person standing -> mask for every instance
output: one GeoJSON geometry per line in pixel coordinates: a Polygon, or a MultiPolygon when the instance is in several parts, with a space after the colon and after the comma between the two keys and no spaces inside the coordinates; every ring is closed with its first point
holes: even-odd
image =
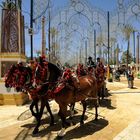
{"type": "Polygon", "coordinates": [[[128,88],[133,88],[134,84],[134,73],[132,71],[131,67],[129,65],[127,72],[126,70],[126,74],[128,82],[128,88]]]}

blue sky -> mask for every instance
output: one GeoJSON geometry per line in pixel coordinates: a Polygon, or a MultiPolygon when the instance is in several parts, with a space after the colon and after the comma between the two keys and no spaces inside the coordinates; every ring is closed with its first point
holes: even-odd
{"type": "MultiPolygon", "coordinates": [[[[90,2],[88,3],[90,4],[105,11],[112,11],[117,8],[117,1],[119,0],[84,0],[86,1],[90,2]]],[[[28,26],[30,26],[30,0],[23,0],[22,2],[22,6],[23,12],[22,12],[25,17],[25,24],[28,26]]],[[[52,3],[53,9],[60,8],[66,6],[69,0],[51,0],[53,1],[52,3]]],[[[34,35],[34,51],[39,49],[41,45],[41,37],[40,30],[38,33],[34,35]]],[[[25,37],[26,53],[29,57],[30,55],[30,37],[28,33],[28,29],[25,30],[25,35],[26,35],[25,37]]],[[[0,0],[0,4],[3,1],[5,0],[0,0]]],[[[128,2],[128,0],[125,0],[125,2],[128,2]]],[[[118,1],[122,1],[124,0],[120,0],[118,1]]],[[[43,1],[43,0],[39,0],[42,1],[43,1]]],[[[46,1],[48,0],[45,0],[46,1]]]]}
{"type": "MultiPolygon", "coordinates": [[[[104,10],[105,11],[109,11],[107,10],[111,11],[115,9],[116,8],[117,0],[88,0],[88,2],[92,5],[104,10]]],[[[68,0],[53,0],[53,3],[52,4],[54,9],[55,9],[67,6],[68,0]]],[[[41,34],[35,34],[34,37],[34,51],[37,50],[38,50],[39,46],[41,46],[41,34]],[[35,49],[36,47],[37,49],[35,49]]],[[[29,36],[30,35],[26,34],[26,51],[27,55],[30,55],[30,43],[29,36]]],[[[29,11],[30,5],[29,0],[23,0],[23,11],[29,11]]],[[[24,12],[22,13],[26,15],[26,17],[25,21],[28,25],[29,23],[29,15],[24,12]]]]}

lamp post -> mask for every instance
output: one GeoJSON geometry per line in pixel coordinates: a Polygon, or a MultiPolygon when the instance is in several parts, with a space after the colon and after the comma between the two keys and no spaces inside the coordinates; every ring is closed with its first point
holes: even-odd
{"type": "Polygon", "coordinates": [[[109,82],[112,82],[112,79],[110,71],[109,58],[110,52],[109,54],[110,44],[110,15],[108,10],[107,14],[107,18],[108,30],[108,61],[107,74],[107,78],[109,82]]]}
{"type": "Polygon", "coordinates": [[[96,30],[94,30],[94,60],[96,63],[96,30]]]}
{"type": "Polygon", "coordinates": [[[46,42],[45,29],[45,17],[43,15],[42,22],[42,45],[41,56],[45,56],[46,58],[46,42]]]}
{"type": "Polygon", "coordinates": [[[109,55],[110,43],[110,25],[109,18],[110,20],[109,10],[107,13],[108,25],[108,66],[109,64],[109,55]]]}
{"type": "Polygon", "coordinates": [[[107,49],[103,52],[106,52],[106,64],[108,64],[108,46],[103,43],[103,45],[101,45],[107,49]]]}
{"type": "Polygon", "coordinates": [[[30,33],[31,31],[30,38],[31,52],[31,60],[33,60],[33,0],[31,0],[30,3],[30,33]]]}
{"type": "MultiPolygon", "coordinates": [[[[51,46],[50,42],[51,38],[50,40],[51,36],[50,38],[51,34],[50,31],[51,33],[50,29],[51,31],[50,27],[51,29],[51,20],[50,22],[51,18],[51,17],[50,13],[51,15],[50,7],[50,0],[49,0],[49,4],[48,17],[48,23],[49,21],[48,26],[48,49],[49,53],[51,50],[51,46]]],[[[51,61],[50,58],[51,60],[50,55],[50,54],[48,56],[48,60],[51,61]]]]}
{"type": "Polygon", "coordinates": [[[133,31],[133,39],[134,51],[134,57],[133,60],[135,64],[135,31],[133,31]]]}
{"type": "Polygon", "coordinates": [[[119,44],[117,44],[116,53],[116,64],[118,68],[119,66],[119,50],[120,52],[119,48],[119,44]]]}
{"type": "Polygon", "coordinates": [[[140,41],[139,43],[140,37],[139,33],[138,32],[137,39],[137,50],[136,61],[137,67],[137,71],[139,71],[139,49],[140,41]]]}
{"type": "Polygon", "coordinates": [[[86,66],[87,58],[87,40],[85,40],[85,64],[86,66]]]}

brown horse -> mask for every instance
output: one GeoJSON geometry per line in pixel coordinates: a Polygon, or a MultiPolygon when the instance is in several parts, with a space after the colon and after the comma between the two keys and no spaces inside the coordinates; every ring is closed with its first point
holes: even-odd
{"type": "Polygon", "coordinates": [[[99,103],[100,103],[100,98],[102,98],[103,100],[104,96],[104,95],[106,84],[104,78],[105,80],[104,76],[105,78],[104,73],[104,68],[96,67],[97,68],[91,67],[86,68],[82,67],[84,66],[80,67],[79,66],[81,66],[81,65],[78,66],[78,69],[76,70],[78,77],[80,77],[88,74],[89,75],[93,77],[94,75],[96,77],[97,87],[99,103]],[[101,71],[101,70],[103,70],[102,74],[101,71]],[[85,73],[83,73],[84,70],[85,73]]]}
{"type": "MultiPolygon", "coordinates": [[[[58,114],[61,117],[63,130],[67,124],[66,119],[67,111],[67,107],[69,104],[73,104],[76,102],[81,101],[81,102],[83,106],[83,112],[80,123],[83,124],[84,116],[86,109],[86,101],[84,101],[88,98],[92,98],[94,100],[95,108],[95,120],[97,120],[98,114],[97,108],[98,106],[97,85],[96,78],[88,75],[84,76],[79,78],[79,83],[78,84],[77,80],[73,81],[73,86],[68,86],[66,85],[59,93],[55,94],[54,98],[55,100],[59,105],[60,109],[58,114]],[[79,85],[80,82],[80,90],[78,90],[74,87],[78,87],[79,85]]],[[[45,94],[48,90],[51,82],[52,84],[56,78],[56,81],[61,74],[60,70],[59,70],[53,65],[49,63],[48,67],[50,80],[48,78],[48,82],[47,83],[42,85],[41,88],[35,88],[31,89],[29,85],[28,89],[26,86],[28,85],[28,78],[23,77],[24,72],[22,74],[18,72],[18,74],[17,76],[14,72],[13,74],[13,70],[7,78],[5,82],[6,87],[18,87],[18,89],[24,89],[24,87],[26,87],[25,90],[27,90],[30,92],[34,93],[38,92],[39,96],[43,91],[45,93],[41,101],[42,101],[42,104],[38,119],[38,124],[34,130],[33,133],[37,133],[38,132],[38,128],[40,124],[40,120],[43,113],[45,102],[50,98],[49,94],[45,94]],[[16,79],[14,80],[9,80],[11,79],[16,79]]],[[[40,76],[40,71],[38,71],[38,75],[40,76]]],[[[62,133],[61,131],[60,134],[62,133]]]]}
{"type": "MultiPolygon", "coordinates": [[[[62,128],[59,134],[57,135],[61,136],[65,135],[64,134],[65,127],[70,124],[66,121],[67,113],[67,107],[70,103],[72,105],[76,103],[77,102],[81,101],[81,102],[83,106],[83,112],[81,117],[80,124],[83,124],[84,122],[84,117],[86,110],[86,99],[89,98],[93,99],[93,102],[95,106],[95,120],[97,120],[98,114],[97,108],[98,106],[98,100],[97,89],[97,85],[96,78],[92,76],[88,75],[81,77],[79,77],[78,81],[77,79],[72,73],[72,76],[68,75],[71,77],[67,80],[70,81],[64,85],[66,86],[56,94],[54,94],[53,99],[58,103],[59,107],[59,111],[58,115],[59,115],[62,121],[62,128]],[[79,90],[79,86],[80,84],[80,88],[79,90]]],[[[42,85],[40,89],[37,91],[36,89],[36,92],[39,92],[45,88],[46,91],[48,91],[47,87],[48,89],[51,82],[47,82],[46,84],[42,85]]],[[[45,95],[47,95],[42,99],[47,100],[51,98],[52,98],[51,94],[53,94],[53,90],[52,89],[52,93],[47,92],[45,95]]]]}
{"type": "Polygon", "coordinates": [[[98,64],[95,70],[95,74],[97,83],[98,95],[99,99],[98,97],[99,100],[99,104],[100,102],[100,98],[102,98],[102,100],[105,96],[106,83],[105,80],[105,70],[103,65],[101,62],[102,65],[101,66],[98,64]]]}
{"type": "Polygon", "coordinates": [[[86,99],[89,98],[93,99],[93,102],[95,106],[95,120],[97,120],[98,114],[97,108],[98,106],[98,100],[97,89],[97,85],[96,78],[88,75],[87,75],[79,78],[79,82],[78,84],[76,80],[75,81],[74,83],[75,87],[79,86],[79,83],[80,83],[80,90],[75,90],[74,88],[70,88],[66,86],[65,88],[60,91],[60,93],[55,96],[55,100],[59,105],[60,110],[59,111],[58,115],[59,115],[62,121],[62,129],[58,135],[63,136],[64,134],[64,130],[67,125],[66,119],[67,113],[67,106],[70,104],[74,104],[76,102],[82,101],[81,102],[83,106],[83,112],[81,117],[80,124],[83,124],[84,122],[84,117],[86,110],[86,99]]]}

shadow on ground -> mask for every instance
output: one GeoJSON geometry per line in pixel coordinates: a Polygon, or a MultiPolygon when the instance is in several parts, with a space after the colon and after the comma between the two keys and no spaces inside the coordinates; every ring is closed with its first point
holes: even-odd
{"type": "MultiPolygon", "coordinates": [[[[109,93],[108,92],[108,96],[102,99],[100,99],[99,107],[104,107],[108,109],[116,109],[115,102],[116,104],[116,99],[114,96],[112,99],[112,95],[109,93]]],[[[88,100],[86,101],[87,105],[87,108],[90,110],[94,108],[94,104],[92,102],[94,101],[90,100],[88,100]]]]}
{"type": "MultiPolygon", "coordinates": [[[[93,120],[88,122],[81,126],[76,127],[73,129],[67,132],[66,135],[61,139],[64,140],[68,140],[76,138],[81,138],[89,135],[93,135],[95,132],[99,131],[108,125],[108,121],[104,119],[100,119],[97,121],[93,121],[93,120]]],[[[53,140],[58,140],[59,138],[57,137],[53,140]]]]}
{"type": "MultiPolygon", "coordinates": [[[[52,136],[53,138],[52,134],[54,134],[55,138],[57,136],[57,132],[61,129],[61,121],[57,115],[56,113],[54,116],[56,124],[53,126],[49,126],[50,121],[50,117],[48,115],[47,118],[42,119],[41,122],[41,126],[39,128],[39,133],[35,135],[32,134],[33,131],[36,125],[36,123],[34,120],[32,123],[28,123],[21,126],[21,127],[25,128],[23,130],[19,132],[20,133],[16,136],[15,140],[28,139],[32,139],[34,137],[38,138],[45,137],[51,137],[50,140],[52,140],[52,136]],[[51,133],[52,132],[54,133],[51,133]]],[[[78,116],[74,116],[73,121],[75,125],[80,122],[80,119],[81,115],[76,115],[78,116]]],[[[88,119],[88,118],[85,114],[85,118],[84,120],[88,119]]],[[[66,120],[70,121],[69,119],[66,120]]],[[[48,140],[50,139],[48,138],[47,138],[48,140]]],[[[74,127],[73,125],[72,127],[74,127]]],[[[77,114],[77,111],[76,112],[77,114]]]]}
{"type": "Polygon", "coordinates": [[[107,99],[102,99],[100,102],[100,106],[103,107],[105,107],[109,109],[115,109],[117,108],[113,105],[112,104],[112,99],[109,99],[105,98],[107,99]]]}

